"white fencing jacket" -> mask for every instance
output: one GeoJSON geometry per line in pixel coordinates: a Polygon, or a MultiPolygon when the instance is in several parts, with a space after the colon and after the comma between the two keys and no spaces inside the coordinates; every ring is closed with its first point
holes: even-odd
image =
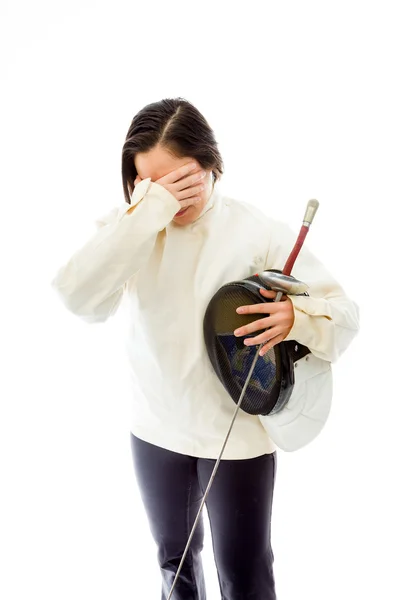
{"type": "MultiPolygon", "coordinates": [[[[218,289],[227,282],[243,279],[264,269],[282,269],[298,236],[283,222],[265,216],[262,211],[250,204],[223,195],[217,182],[200,216],[192,224],[181,226],[171,221],[182,206],[168,190],[147,178],[136,185],[130,204],[123,202],[96,221],[97,231],[58,271],[51,283],[67,309],[88,323],[103,322],[115,313],[123,300],[127,310],[126,347],[132,383],[130,428],[133,434],[148,442],[176,452],[204,458],[218,458],[236,407],[214,372],[208,357],[203,337],[203,317],[209,302],[218,289]]],[[[288,296],[294,305],[295,321],[287,339],[294,339],[308,347],[314,355],[328,362],[334,362],[342,354],[358,331],[359,307],[304,244],[291,274],[309,285],[308,296],[288,296]]],[[[223,459],[248,459],[277,449],[257,415],[250,415],[240,409],[223,455],[223,459]]]]}

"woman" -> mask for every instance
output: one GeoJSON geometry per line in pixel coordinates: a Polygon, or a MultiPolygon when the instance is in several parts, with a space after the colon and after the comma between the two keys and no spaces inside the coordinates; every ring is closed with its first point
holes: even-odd
{"type": "MultiPolygon", "coordinates": [[[[58,272],[52,283],[68,310],[90,323],[103,322],[115,313],[124,298],[127,311],[126,346],[132,381],[131,447],[137,481],[158,551],[158,560],[162,576],[162,599],[167,598],[206,487],[230,425],[235,407],[210,365],[203,339],[202,319],[211,297],[225,283],[247,277],[263,269],[282,268],[297,236],[283,223],[270,219],[253,205],[223,196],[218,183],[223,173],[223,164],[212,129],[197,109],[184,99],[166,99],[144,107],[132,120],[122,152],[122,178],[125,201],[97,221],[98,231],[58,272]]],[[[272,600],[276,599],[271,541],[271,513],[276,470],[276,449],[258,417],[239,411],[207,501],[215,558],[222,599],[272,600]]],[[[265,333],[249,340],[250,345],[265,342],[264,352],[284,339],[295,339],[323,358],[334,361],[347,346],[358,328],[357,308],[319,261],[304,247],[293,270],[293,275],[309,284],[309,312],[297,297],[284,296],[264,321],[265,333]],[[318,272],[318,280],[313,281],[313,271],[318,272]]],[[[199,522],[174,591],[174,599],[191,600],[207,598],[201,558],[203,543],[203,521],[199,522]]],[[[236,334],[244,336],[261,328],[252,324],[236,334]]],[[[275,298],[275,292],[265,292],[265,297],[275,298]]]]}

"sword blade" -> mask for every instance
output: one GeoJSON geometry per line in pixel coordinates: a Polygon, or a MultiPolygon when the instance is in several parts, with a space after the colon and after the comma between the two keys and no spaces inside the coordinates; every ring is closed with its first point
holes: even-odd
{"type": "MultiPolygon", "coordinates": [[[[266,343],[262,343],[258,347],[246,380],[244,385],[229,429],[220,453],[212,473],[208,484],[201,504],[194,523],[186,546],[176,574],[169,594],[167,600],[171,600],[173,591],[176,584],[192,539],[204,505],[213,482],[224,451],[236,418],[246,391],[249,383],[262,347],[266,343]]],[[[281,300],[283,294],[282,292],[278,292],[273,302],[277,302],[281,300]]]]}

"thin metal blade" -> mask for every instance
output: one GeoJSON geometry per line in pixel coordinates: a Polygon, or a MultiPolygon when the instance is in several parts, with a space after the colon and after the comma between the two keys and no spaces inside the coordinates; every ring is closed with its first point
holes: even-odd
{"type": "MultiPolygon", "coordinates": [[[[213,482],[221,459],[231,432],[243,399],[255,367],[261,349],[266,343],[262,343],[258,347],[256,352],[250,369],[244,385],[229,429],[219,456],[212,473],[196,518],[182,557],[169,594],[167,600],[171,600],[172,594],[181,570],[198,522],[205,502],[213,482]]],[[[279,290],[273,302],[280,302],[282,294],[279,290]]]]}
{"type": "Polygon", "coordinates": [[[218,459],[212,473],[195,521],[191,532],[184,552],[169,594],[167,600],[170,600],[179,575],[181,570],[193,536],[205,502],[214,479],[222,456],[224,451],[241,404],[253,372],[261,349],[264,344],[260,344],[255,355],[254,359],[245,383],[239,400],[235,412],[228,432],[218,459]]]}

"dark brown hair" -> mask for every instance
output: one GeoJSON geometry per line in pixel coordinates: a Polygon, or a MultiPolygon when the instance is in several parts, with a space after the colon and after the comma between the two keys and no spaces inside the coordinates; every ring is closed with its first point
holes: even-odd
{"type": "Polygon", "coordinates": [[[125,201],[130,205],[129,185],[132,191],[137,174],[134,162],[135,155],[140,152],[148,152],[158,145],[167,150],[178,158],[188,157],[197,160],[201,167],[206,170],[212,170],[214,183],[222,176],[224,166],[213,131],[204,117],[190,102],[179,97],[174,99],[167,98],[147,105],[138,112],[134,117],[129,128],[122,151],[122,178],[125,201]]]}

